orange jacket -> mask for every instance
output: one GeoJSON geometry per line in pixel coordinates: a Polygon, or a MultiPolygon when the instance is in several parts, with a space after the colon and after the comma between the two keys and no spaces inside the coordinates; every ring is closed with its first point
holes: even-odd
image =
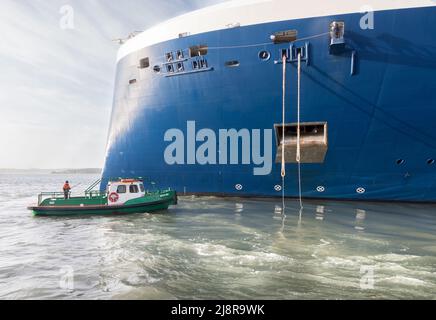
{"type": "Polygon", "coordinates": [[[63,187],[63,190],[66,191],[67,191],[71,190],[71,188],[69,184],[65,183],[63,187]]]}

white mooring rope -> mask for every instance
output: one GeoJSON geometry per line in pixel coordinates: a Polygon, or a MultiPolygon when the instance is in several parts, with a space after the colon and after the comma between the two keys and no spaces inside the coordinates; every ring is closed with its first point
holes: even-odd
{"type": "MultiPolygon", "coordinates": [[[[298,77],[297,100],[297,140],[296,161],[298,165],[298,185],[299,193],[300,215],[300,220],[301,218],[303,209],[302,192],[301,158],[301,53],[298,53],[298,77]]],[[[285,114],[286,106],[286,72],[287,56],[283,54],[282,61],[282,129],[282,141],[281,164],[282,190],[282,209],[283,215],[285,210],[285,183],[286,173],[285,150],[285,138],[286,112],[285,114]]]]}
{"type": "Polygon", "coordinates": [[[302,212],[303,208],[302,193],[302,189],[301,166],[301,121],[300,117],[301,97],[300,93],[301,91],[301,53],[298,53],[298,79],[297,102],[297,145],[296,160],[298,164],[298,177],[299,193],[300,215],[300,219],[302,212]]]}
{"type": "Polygon", "coordinates": [[[281,166],[282,188],[282,208],[283,212],[282,212],[284,215],[285,205],[285,179],[286,175],[285,154],[285,121],[286,97],[286,71],[287,57],[285,53],[282,58],[283,65],[283,69],[282,94],[282,152],[281,166]]]}

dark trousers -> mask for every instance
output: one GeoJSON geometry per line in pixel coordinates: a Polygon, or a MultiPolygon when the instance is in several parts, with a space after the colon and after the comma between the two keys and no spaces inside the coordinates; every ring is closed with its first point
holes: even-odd
{"type": "Polygon", "coordinates": [[[69,199],[69,190],[64,190],[64,195],[65,199],[69,199]]]}

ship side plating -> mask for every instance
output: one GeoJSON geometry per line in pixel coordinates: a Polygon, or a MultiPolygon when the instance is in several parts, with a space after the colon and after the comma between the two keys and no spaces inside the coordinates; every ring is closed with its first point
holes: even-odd
{"type": "MultiPolygon", "coordinates": [[[[303,9],[287,1],[239,1],[198,11],[150,30],[129,41],[120,49],[112,116],[102,186],[112,177],[142,177],[147,181],[188,193],[245,196],[281,196],[281,175],[277,155],[284,139],[280,136],[282,119],[282,54],[287,54],[286,117],[288,140],[292,145],[293,125],[296,121],[297,83],[296,54],[303,56],[301,83],[301,120],[312,143],[319,143],[321,149],[311,155],[309,151],[302,166],[303,196],[316,198],[405,201],[436,201],[436,133],[434,129],[436,101],[436,39],[432,31],[436,26],[436,9],[434,1],[416,1],[378,2],[374,16],[374,28],[362,28],[362,18],[366,15],[359,10],[364,3],[339,0],[317,6],[310,0],[303,9]],[[335,52],[329,32],[332,22],[345,22],[344,46],[335,52]],[[297,31],[297,40],[293,42],[274,43],[270,36],[288,30],[297,31]],[[218,14],[219,18],[205,27],[200,22],[218,14]]],[[[297,168],[291,152],[288,158],[285,195],[298,196],[297,168]]]]}

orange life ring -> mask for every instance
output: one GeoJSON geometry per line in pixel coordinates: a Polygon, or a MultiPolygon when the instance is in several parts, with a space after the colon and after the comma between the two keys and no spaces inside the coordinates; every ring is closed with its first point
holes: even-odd
{"type": "Polygon", "coordinates": [[[115,192],[114,192],[110,194],[108,198],[110,202],[115,203],[119,200],[119,195],[115,192]]]}

